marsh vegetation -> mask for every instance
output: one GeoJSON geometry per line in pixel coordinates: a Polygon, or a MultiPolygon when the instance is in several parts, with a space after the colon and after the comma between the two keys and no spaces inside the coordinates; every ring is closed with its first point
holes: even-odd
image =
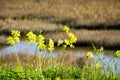
{"type": "Polygon", "coordinates": [[[74,79],[72,80],[81,79],[99,80],[104,79],[102,80],[116,79],[120,79],[119,75],[120,75],[119,71],[118,70],[117,63],[115,57],[120,57],[120,51],[118,50],[108,62],[104,64],[104,59],[106,58],[105,55],[102,59],[99,54],[99,53],[105,49],[102,47],[98,49],[95,47],[93,43],[91,43],[96,55],[98,60],[94,60],[93,55],[94,54],[90,51],[88,51],[86,55],[81,57],[75,57],[67,53],[66,50],[67,47],[74,48],[73,42],[74,43],[76,43],[77,39],[77,38],[74,34],[70,32],[69,28],[66,26],[64,26],[62,30],[66,35],[66,39],[59,39],[57,45],[57,46],[61,46],[61,51],[59,51],[59,54],[55,57],[53,57],[53,53],[52,53],[55,47],[54,46],[54,42],[52,38],[50,38],[46,43],[45,39],[40,30],[39,34],[35,34],[31,31],[26,34],[26,41],[28,44],[33,44],[37,45],[36,50],[34,55],[27,54],[29,53],[23,54],[17,53],[16,50],[15,44],[20,42],[20,35],[21,37],[20,31],[16,30],[12,30],[11,33],[11,37],[10,35],[7,39],[8,44],[12,45],[14,47],[15,53],[16,54],[7,54],[0,57],[0,72],[1,70],[0,78],[3,79],[16,79],[20,80],[29,79],[34,79],[39,80],[37,79],[44,80],[51,80],[70,79],[68,80],[74,79]],[[111,67],[110,65],[111,61],[114,65],[111,67]],[[44,50],[44,56],[42,56],[43,51],[41,50],[44,50]],[[47,50],[49,53],[49,55],[46,55],[47,50]],[[115,70],[111,70],[112,67],[115,70]]]}

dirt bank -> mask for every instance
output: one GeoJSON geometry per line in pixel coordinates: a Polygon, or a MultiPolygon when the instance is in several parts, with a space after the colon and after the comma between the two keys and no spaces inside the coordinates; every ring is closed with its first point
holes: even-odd
{"type": "MultiPolygon", "coordinates": [[[[74,45],[79,46],[91,46],[90,42],[92,42],[98,46],[103,46],[109,49],[120,49],[120,31],[118,30],[88,30],[83,29],[79,30],[70,30],[77,36],[77,40],[78,39],[76,44],[74,45]]],[[[51,38],[54,39],[55,43],[58,39],[63,39],[68,38],[64,35],[66,34],[61,34],[61,32],[57,31],[55,32],[48,32],[44,33],[44,35],[47,41],[50,37],[51,38]]],[[[5,36],[1,36],[0,38],[0,42],[6,44],[5,36]]]]}

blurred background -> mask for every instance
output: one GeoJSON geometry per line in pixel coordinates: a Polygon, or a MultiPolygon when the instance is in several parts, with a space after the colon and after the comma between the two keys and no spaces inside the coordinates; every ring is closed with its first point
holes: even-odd
{"type": "Polygon", "coordinates": [[[60,36],[59,37],[61,28],[65,25],[69,26],[71,28],[71,32],[72,32],[77,36],[78,40],[76,44],[74,45],[78,46],[82,46],[86,47],[87,46],[91,46],[90,42],[92,42],[98,46],[103,46],[107,49],[120,49],[120,0],[0,0],[0,45],[2,46],[7,43],[6,42],[5,38],[10,34],[10,30],[15,29],[17,29],[21,31],[23,37],[27,31],[32,31],[35,33],[39,32],[40,29],[43,30],[43,34],[45,35],[46,39],[46,40],[51,37],[57,41],[57,39],[61,38],[61,39],[65,37],[66,36],[60,36]]]}

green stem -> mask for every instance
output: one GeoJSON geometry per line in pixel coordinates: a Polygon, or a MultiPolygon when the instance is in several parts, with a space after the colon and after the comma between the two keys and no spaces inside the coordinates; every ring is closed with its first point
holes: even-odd
{"type": "Polygon", "coordinates": [[[30,61],[29,52],[29,45],[27,43],[27,47],[26,52],[28,61],[30,61]]]}
{"type": "MultiPolygon", "coordinates": [[[[63,67],[63,63],[65,60],[65,56],[66,58],[67,53],[68,52],[64,51],[64,54],[61,64],[63,67]]],[[[61,57],[62,57],[62,56],[61,55],[61,57]]]]}
{"type": "Polygon", "coordinates": [[[21,65],[18,54],[15,46],[14,47],[14,48],[16,56],[17,62],[19,65],[20,67],[21,65]]]}
{"type": "Polygon", "coordinates": [[[44,58],[43,63],[45,68],[47,66],[46,61],[47,57],[46,56],[47,51],[45,49],[44,52],[45,50],[44,54],[44,58]]]}
{"type": "Polygon", "coordinates": [[[53,64],[52,52],[50,52],[50,61],[51,66],[52,68],[53,64]]]}
{"type": "Polygon", "coordinates": [[[58,62],[61,62],[62,56],[63,49],[62,48],[58,57],[58,62]]]}
{"type": "Polygon", "coordinates": [[[114,68],[116,72],[116,75],[118,75],[118,72],[117,63],[114,56],[113,56],[114,68]]]}
{"type": "Polygon", "coordinates": [[[40,53],[39,57],[40,55],[39,59],[41,70],[42,68],[42,60],[43,62],[42,55],[42,51],[40,51],[40,53]]]}

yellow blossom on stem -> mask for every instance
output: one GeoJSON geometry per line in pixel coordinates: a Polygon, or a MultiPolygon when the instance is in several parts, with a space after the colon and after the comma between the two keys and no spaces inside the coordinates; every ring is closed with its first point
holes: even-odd
{"type": "Polygon", "coordinates": [[[7,39],[7,43],[13,46],[13,44],[14,46],[16,42],[20,42],[20,38],[19,40],[20,35],[20,31],[16,30],[11,30],[11,37],[10,35],[7,39]]]}
{"type": "Polygon", "coordinates": [[[75,43],[77,40],[76,36],[72,33],[68,33],[68,35],[70,43],[75,43]]]}
{"type": "Polygon", "coordinates": [[[54,49],[54,41],[51,39],[49,39],[48,48],[48,49],[51,53],[54,49]]]}
{"type": "Polygon", "coordinates": [[[69,40],[65,39],[64,41],[66,45],[69,45],[69,40]]]}
{"type": "Polygon", "coordinates": [[[38,45],[38,46],[40,50],[44,49],[45,50],[46,49],[46,45],[44,43],[40,42],[38,45]]]}
{"type": "Polygon", "coordinates": [[[26,42],[30,44],[32,43],[36,43],[36,38],[38,37],[34,34],[33,33],[31,30],[30,32],[29,32],[26,34],[27,38],[26,42]]]}
{"type": "Polygon", "coordinates": [[[99,50],[98,48],[98,52],[101,52],[105,49],[102,47],[101,46],[99,50]]]}
{"type": "Polygon", "coordinates": [[[44,36],[40,34],[38,37],[38,40],[44,41],[45,40],[44,36]]]}
{"type": "Polygon", "coordinates": [[[100,51],[103,51],[105,49],[102,47],[100,47],[100,51]]]}
{"type": "Polygon", "coordinates": [[[70,48],[74,48],[74,45],[72,44],[70,44],[70,48]]]}
{"type": "Polygon", "coordinates": [[[64,30],[67,34],[69,31],[69,27],[65,26],[63,28],[63,32],[64,30]]]}
{"type": "Polygon", "coordinates": [[[117,50],[115,55],[116,57],[120,57],[120,50],[117,50]]]}
{"type": "Polygon", "coordinates": [[[11,30],[11,35],[14,37],[20,37],[20,31],[16,30],[11,30]]]}
{"type": "Polygon", "coordinates": [[[93,55],[91,51],[90,51],[88,52],[87,53],[87,57],[89,58],[93,57],[93,55]]]}
{"type": "Polygon", "coordinates": [[[37,44],[40,50],[45,49],[46,49],[45,40],[44,36],[40,34],[38,37],[38,41],[37,44]]]}
{"type": "Polygon", "coordinates": [[[13,38],[13,37],[9,36],[7,39],[7,43],[13,46],[14,44],[15,46],[15,42],[13,38]]]}
{"type": "Polygon", "coordinates": [[[63,40],[59,39],[57,45],[58,46],[60,46],[63,42],[63,40]]]}
{"type": "Polygon", "coordinates": [[[15,37],[13,38],[15,42],[20,42],[20,41],[19,37],[15,37]]]}

